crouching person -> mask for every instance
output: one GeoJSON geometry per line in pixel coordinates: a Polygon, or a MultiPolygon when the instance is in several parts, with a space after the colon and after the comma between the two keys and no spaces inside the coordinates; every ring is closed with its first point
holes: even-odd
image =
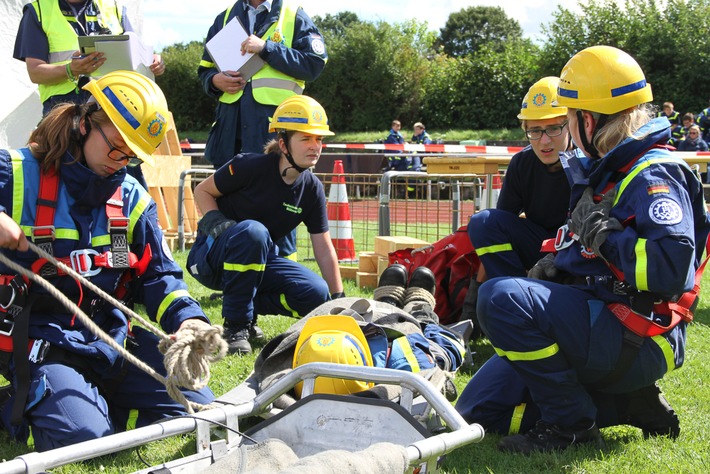
{"type": "Polygon", "coordinates": [[[332,297],[344,296],[335,249],[329,233],[325,195],[322,183],[308,169],[316,165],[321,155],[323,137],[332,135],[324,109],[313,99],[307,96],[292,96],[277,106],[269,130],[278,132],[278,138],[266,145],[266,154],[239,154],[195,188],[195,201],[204,216],[198,226],[198,236],[188,256],[187,266],[190,274],[207,287],[223,291],[224,337],[228,344],[230,353],[246,354],[252,351],[250,341],[263,339],[263,333],[255,323],[258,314],[277,314],[299,318],[332,297]],[[314,253],[323,278],[298,263],[278,255],[278,248],[274,243],[297,227],[300,223],[304,223],[310,235],[314,253]]]}
{"type": "MultiPolygon", "coordinates": [[[[210,324],[199,305],[188,293],[179,265],[174,261],[158,224],[156,203],[139,183],[126,173],[126,166],[153,162],[152,154],[164,138],[169,110],[162,92],[153,82],[138,73],[117,70],[83,86],[92,96],[85,105],[68,104],[55,106],[32,133],[27,148],[0,151],[0,244],[2,256],[42,276],[82,309],[105,334],[165,376],[157,336],[136,326],[132,331],[124,313],[99,298],[76,281],[28,249],[28,239],[63,262],[72,262],[75,270],[90,278],[93,284],[127,304],[142,303],[149,317],[168,333],[175,333],[187,324],[210,324]]],[[[187,414],[184,408],[168,396],[165,386],[124,360],[120,353],[90,330],[40,285],[29,285],[5,265],[0,265],[0,372],[12,383],[0,392],[0,413],[3,425],[18,442],[25,442],[31,435],[39,452],[101,437],[132,427],[143,426],[165,417],[187,414]]],[[[205,404],[214,400],[210,389],[184,393],[190,401],[205,404]]]]}
{"type": "Polygon", "coordinates": [[[664,147],[671,134],[666,118],[653,118],[651,88],[635,60],[625,52],[609,46],[593,46],[574,55],[561,72],[557,103],[568,108],[569,131],[586,159],[566,162],[565,170],[571,183],[571,214],[555,246],[558,252],[544,257],[530,271],[527,278],[495,278],[481,285],[477,309],[479,320],[497,353],[474,375],[457,406],[465,418],[512,434],[501,439],[499,449],[523,453],[564,449],[577,444],[601,444],[600,425],[631,424],[641,427],[647,435],[679,435],[678,419],[654,383],[684,363],[687,326],[697,302],[702,266],[710,225],[701,184],[696,174],[664,147]]]}

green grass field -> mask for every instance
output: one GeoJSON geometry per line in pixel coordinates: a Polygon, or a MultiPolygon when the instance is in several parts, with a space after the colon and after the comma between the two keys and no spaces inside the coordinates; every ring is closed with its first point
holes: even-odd
{"type": "MultiPolygon", "coordinates": [[[[525,456],[500,453],[494,448],[499,436],[489,435],[480,443],[461,448],[448,455],[443,463],[443,470],[448,473],[621,473],[669,473],[683,474],[710,472],[710,436],[707,428],[710,422],[710,308],[708,301],[710,291],[710,277],[704,277],[705,288],[695,322],[689,329],[685,366],[669,374],[659,383],[681,419],[681,435],[675,442],[666,438],[644,439],[639,429],[626,426],[602,429],[602,434],[606,444],[605,450],[597,451],[586,447],[570,449],[560,453],[525,456]]],[[[192,437],[188,435],[152,443],[140,449],[124,451],[118,454],[63,467],[52,471],[59,473],[123,473],[130,472],[193,453],[195,448],[192,437]]],[[[256,354],[244,357],[229,356],[214,365],[210,385],[218,396],[242,382],[250,374],[256,354]]],[[[213,322],[221,324],[220,300],[209,300],[211,292],[190,277],[186,276],[191,293],[198,299],[213,322]]],[[[258,321],[268,338],[276,336],[294,322],[294,319],[279,316],[261,316],[258,321]]],[[[9,440],[6,433],[0,433],[0,458],[10,459],[31,450],[9,440]]],[[[474,372],[492,353],[492,348],[484,338],[474,344],[474,372]]],[[[346,293],[350,296],[372,297],[371,292],[357,289],[352,281],[346,281],[346,293]]],[[[470,371],[460,371],[454,380],[460,392],[474,373],[470,371]]],[[[174,255],[184,267],[186,252],[174,255]]],[[[305,262],[310,268],[315,265],[311,262],[305,262]]]]}

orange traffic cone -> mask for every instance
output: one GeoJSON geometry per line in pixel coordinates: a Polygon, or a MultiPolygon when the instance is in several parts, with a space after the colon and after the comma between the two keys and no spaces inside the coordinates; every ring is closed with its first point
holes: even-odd
{"type": "Polygon", "coordinates": [[[328,222],[332,240],[336,251],[337,257],[339,262],[347,261],[352,262],[356,260],[352,231],[352,227],[345,179],[342,160],[335,160],[333,174],[333,179],[330,190],[327,205],[328,222]]]}

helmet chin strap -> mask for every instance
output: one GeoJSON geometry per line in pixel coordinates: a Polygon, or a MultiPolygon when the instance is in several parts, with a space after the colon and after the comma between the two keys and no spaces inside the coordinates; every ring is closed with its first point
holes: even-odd
{"type": "Polygon", "coordinates": [[[596,122],[592,135],[591,140],[587,140],[585,129],[583,112],[580,110],[576,110],[578,129],[583,148],[587,151],[592,158],[599,159],[600,157],[599,153],[593,143],[597,133],[606,123],[609,117],[608,115],[600,114],[596,122]]]}
{"type": "Polygon", "coordinates": [[[287,160],[291,166],[285,168],[282,172],[281,176],[285,177],[288,170],[290,169],[294,169],[300,174],[307,170],[309,168],[304,168],[296,164],[290,152],[288,138],[286,133],[281,133],[281,137],[284,141],[286,147],[286,151],[285,155],[287,160]]]}

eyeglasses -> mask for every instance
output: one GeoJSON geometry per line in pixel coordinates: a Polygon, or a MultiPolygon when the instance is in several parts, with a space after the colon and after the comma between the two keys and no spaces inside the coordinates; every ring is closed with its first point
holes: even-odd
{"type": "Polygon", "coordinates": [[[143,163],[143,160],[134,155],[127,155],[122,151],[114,146],[108,139],[102,130],[100,126],[92,122],[92,123],[99,132],[103,139],[110,149],[107,155],[111,160],[118,162],[127,161],[127,166],[132,167],[138,166],[143,163]]]}
{"type": "Polygon", "coordinates": [[[566,121],[559,125],[550,126],[544,129],[526,129],[525,133],[528,139],[533,140],[537,140],[541,139],[544,133],[550,138],[559,136],[562,134],[564,127],[568,125],[568,121],[566,121]]]}

